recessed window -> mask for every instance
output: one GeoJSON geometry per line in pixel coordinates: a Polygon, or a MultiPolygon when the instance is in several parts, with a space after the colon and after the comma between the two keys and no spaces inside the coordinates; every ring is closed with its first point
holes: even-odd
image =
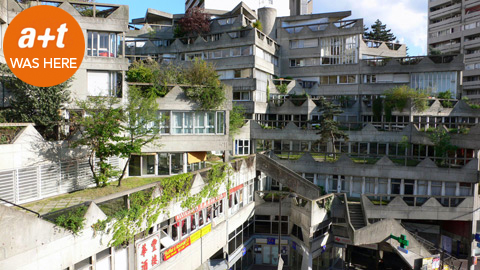
{"type": "Polygon", "coordinates": [[[87,55],[97,57],[117,57],[117,52],[119,45],[119,39],[117,33],[101,32],[94,32],[88,31],[87,34],[88,38],[87,43],[87,55]]]}

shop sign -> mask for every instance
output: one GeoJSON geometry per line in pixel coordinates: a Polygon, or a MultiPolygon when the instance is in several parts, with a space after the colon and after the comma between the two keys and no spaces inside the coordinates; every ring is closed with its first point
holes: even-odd
{"type": "Polygon", "coordinates": [[[351,240],[347,238],[335,236],[337,237],[334,238],[335,242],[346,244],[352,244],[352,241],[351,240]]]}
{"type": "Polygon", "coordinates": [[[170,248],[164,252],[164,256],[163,260],[166,261],[177,254],[182,251],[186,248],[191,245],[190,237],[189,237],[184,240],[176,245],[170,248]]]}
{"type": "Polygon", "coordinates": [[[270,245],[275,245],[275,240],[277,239],[273,238],[267,238],[267,244],[270,245]]]}
{"type": "MultiPolygon", "coordinates": [[[[223,193],[215,198],[212,198],[204,202],[203,202],[194,208],[184,212],[176,216],[175,217],[175,222],[177,222],[201,210],[208,207],[226,197],[227,193],[223,193]]],[[[231,194],[239,190],[245,186],[242,184],[238,186],[231,189],[230,189],[229,193],[231,194]]]]}
{"type": "Polygon", "coordinates": [[[181,242],[170,248],[165,251],[163,256],[163,260],[166,261],[172,257],[176,255],[195,242],[202,237],[211,232],[211,224],[208,224],[208,225],[199,230],[181,242]]]}
{"type": "Polygon", "coordinates": [[[201,210],[217,202],[226,197],[226,193],[224,193],[214,198],[212,198],[204,202],[203,202],[194,208],[184,212],[176,216],[175,217],[175,221],[177,222],[201,210]]]}
{"type": "Polygon", "coordinates": [[[158,234],[138,242],[136,246],[137,269],[144,270],[154,269],[159,266],[160,262],[160,238],[158,234]]]}

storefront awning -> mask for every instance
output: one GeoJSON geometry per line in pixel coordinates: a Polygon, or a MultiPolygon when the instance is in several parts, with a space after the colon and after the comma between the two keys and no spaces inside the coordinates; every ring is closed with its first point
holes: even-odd
{"type": "Polygon", "coordinates": [[[189,152],[188,155],[188,164],[196,163],[204,161],[206,161],[207,152],[189,152]]]}

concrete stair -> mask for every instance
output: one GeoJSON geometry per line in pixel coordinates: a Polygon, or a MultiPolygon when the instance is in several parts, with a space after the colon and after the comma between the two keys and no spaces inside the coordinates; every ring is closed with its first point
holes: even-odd
{"type": "Polygon", "coordinates": [[[366,226],[365,221],[364,214],[360,203],[354,202],[349,202],[348,204],[350,219],[350,221],[355,230],[357,230],[366,226]]]}

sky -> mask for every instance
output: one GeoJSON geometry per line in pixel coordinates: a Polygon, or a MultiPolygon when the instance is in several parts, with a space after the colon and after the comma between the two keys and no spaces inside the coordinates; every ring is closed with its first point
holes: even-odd
{"type": "MultiPolygon", "coordinates": [[[[364,25],[371,26],[378,18],[391,30],[400,42],[408,45],[408,54],[412,56],[419,55],[425,55],[427,52],[427,23],[428,13],[427,6],[428,4],[426,0],[397,0],[393,1],[377,0],[342,0],[338,1],[324,0],[314,0],[314,5],[313,12],[317,13],[341,11],[351,10],[352,12],[350,19],[355,19],[364,18],[364,25]]],[[[176,14],[184,12],[184,0],[96,0],[100,3],[108,3],[129,5],[130,13],[130,19],[144,17],[147,8],[152,8],[170,13],[176,14]]]]}

